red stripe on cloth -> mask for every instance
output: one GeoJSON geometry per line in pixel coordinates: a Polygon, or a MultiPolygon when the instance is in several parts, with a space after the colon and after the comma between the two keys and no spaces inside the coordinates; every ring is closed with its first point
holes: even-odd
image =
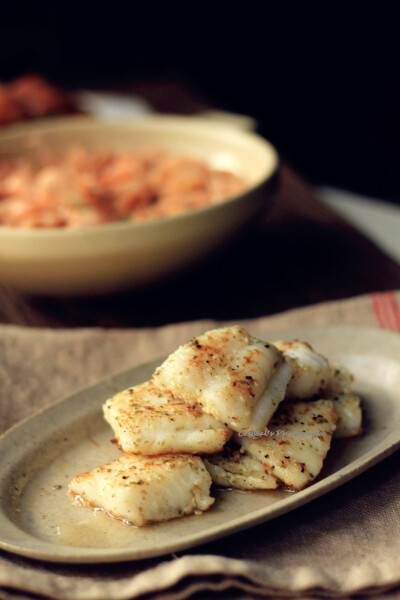
{"type": "Polygon", "coordinates": [[[385,316],[387,323],[387,328],[391,331],[395,331],[395,324],[391,308],[389,301],[388,294],[386,293],[382,293],[381,296],[381,300],[385,316]]]}
{"type": "Polygon", "coordinates": [[[383,329],[387,329],[393,331],[400,331],[400,312],[394,292],[388,292],[386,293],[380,293],[372,294],[371,296],[375,313],[379,326],[383,329]]]}
{"type": "Polygon", "coordinates": [[[386,317],[385,308],[381,298],[381,294],[372,294],[371,296],[374,310],[376,318],[380,328],[384,329],[388,328],[386,317]]]}
{"type": "Polygon", "coordinates": [[[394,321],[394,330],[400,332],[400,312],[396,297],[394,292],[389,292],[388,295],[388,299],[391,309],[394,321]]]}

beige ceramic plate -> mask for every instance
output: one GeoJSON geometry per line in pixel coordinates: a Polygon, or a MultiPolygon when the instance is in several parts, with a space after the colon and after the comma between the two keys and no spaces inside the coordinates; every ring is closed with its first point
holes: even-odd
{"type": "Polygon", "coordinates": [[[133,369],[78,393],[29,419],[11,430],[0,439],[0,547],[27,556],[62,562],[107,562],[152,557],[195,546],[264,522],[312,500],[347,481],[384,458],[400,446],[400,336],[370,329],[337,327],[325,329],[306,329],[274,333],[274,339],[298,337],[308,340],[332,360],[348,367],[355,375],[355,388],[363,396],[365,432],[361,437],[335,444],[328,463],[317,482],[301,492],[267,491],[254,492],[216,491],[216,504],[204,515],[186,517],[142,528],[130,527],[99,512],[95,514],[88,509],[74,506],[66,494],[67,484],[74,475],[93,468],[118,456],[120,452],[110,443],[111,431],[102,418],[101,403],[117,391],[140,382],[150,377],[156,362],[133,369]]]}
{"type": "Polygon", "coordinates": [[[204,119],[189,117],[154,116],[140,120],[104,122],[78,117],[55,119],[6,128],[0,134],[0,157],[32,154],[39,145],[57,151],[76,143],[92,149],[133,150],[147,146],[156,146],[170,153],[194,157],[204,161],[213,167],[235,172],[246,180],[247,188],[245,192],[231,199],[206,208],[189,212],[173,217],[145,221],[141,223],[119,222],[78,229],[68,228],[28,229],[0,226],[0,282],[21,291],[38,294],[90,295],[121,290],[156,281],[204,256],[225,242],[269,200],[271,180],[277,168],[278,158],[274,148],[266,141],[257,135],[204,119]]]}

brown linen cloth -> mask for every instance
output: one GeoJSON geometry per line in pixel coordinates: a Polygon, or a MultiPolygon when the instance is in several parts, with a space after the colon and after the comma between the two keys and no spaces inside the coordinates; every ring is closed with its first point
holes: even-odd
{"type": "MultiPolygon", "coordinates": [[[[400,585],[400,491],[399,452],[372,469],[328,495],[273,521],[199,548],[166,557],[137,562],[106,565],[60,565],[31,560],[0,551],[0,598],[32,598],[36,596],[61,599],[121,599],[135,598],[182,599],[201,592],[207,595],[219,591],[227,598],[249,598],[251,594],[274,597],[347,596],[351,594],[379,592],[400,585]]],[[[99,380],[108,375],[172,351],[180,343],[215,325],[213,321],[199,321],[154,329],[126,330],[85,329],[67,330],[32,329],[13,326],[0,326],[0,431],[4,431],[23,417],[81,387],[99,380]]],[[[347,324],[400,330],[400,292],[362,296],[347,300],[316,305],[265,318],[241,322],[253,332],[267,336],[270,331],[300,326],[347,324]]],[[[388,598],[398,597],[394,590],[388,598]]]]}

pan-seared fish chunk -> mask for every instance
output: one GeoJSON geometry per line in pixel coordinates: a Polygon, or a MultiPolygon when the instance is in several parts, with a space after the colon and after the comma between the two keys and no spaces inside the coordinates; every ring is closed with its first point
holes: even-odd
{"type": "Polygon", "coordinates": [[[235,439],[250,455],[259,460],[266,470],[288,486],[297,490],[303,489],[309,482],[316,478],[322,468],[323,462],[329,449],[337,418],[333,406],[333,402],[329,400],[321,400],[314,402],[286,402],[281,405],[261,437],[252,438],[249,433],[243,432],[235,435],[235,439]]]}
{"type": "Polygon", "coordinates": [[[200,457],[182,454],[174,454],[151,457],[123,454],[120,459],[75,477],[69,485],[69,493],[84,505],[103,509],[112,516],[133,525],[141,526],[154,522],[162,521],[207,510],[214,501],[209,492],[212,480],[200,457]]]}
{"type": "Polygon", "coordinates": [[[286,395],[286,399],[290,400],[295,399],[305,399],[323,395],[327,397],[350,392],[353,380],[353,376],[343,367],[329,364],[327,359],[313,349],[308,343],[297,340],[293,340],[289,342],[280,341],[274,343],[279,350],[283,353],[285,360],[291,364],[293,369],[293,374],[288,386],[286,395]]]}
{"type": "Polygon", "coordinates": [[[292,377],[288,385],[286,393],[286,399],[302,399],[309,398],[322,393],[326,386],[331,374],[330,367],[326,358],[315,352],[308,343],[297,340],[293,340],[288,342],[282,341],[274,342],[275,346],[283,353],[285,360],[291,364],[293,371],[292,377]]]}
{"type": "Polygon", "coordinates": [[[204,412],[199,405],[190,405],[179,399],[175,398],[169,390],[157,388],[151,381],[126,390],[107,400],[103,407],[104,417],[113,429],[117,440],[123,451],[147,455],[155,455],[169,453],[211,454],[221,451],[224,445],[231,435],[230,430],[211,415],[204,412]]]}
{"type": "Polygon", "coordinates": [[[262,489],[275,489],[278,485],[277,479],[265,471],[261,463],[243,451],[226,446],[221,454],[208,457],[204,459],[205,464],[215,484],[225,487],[230,487],[243,490],[262,489]]]}
{"type": "Polygon", "coordinates": [[[339,395],[348,394],[351,392],[351,389],[354,378],[352,374],[348,370],[341,366],[335,365],[330,366],[330,374],[327,382],[325,386],[323,391],[326,398],[339,395]]]}
{"type": "Polygon", "coordinates": [[[287,385],[292,373],[292,367],[284,362],[281,352],[273,345],[250,336],[242,327],[234,326],[209,331],[178,348],[155,372],[153,378],[156,385],[167,388],[176,396],[188,403],[199,403],[204,410],[235,431],[264,427],[275,411],[279,403],[284,397],[287,385]]]}
{"type": "Polygon", "coordinates": [[[333,398],[333,406],[337,416],[337,422],[334,437],[339,438],[343,438],[356,436],[360,434],[362,430],[362,413],[359,396],[352,394],[344,394],[333,398]]]}

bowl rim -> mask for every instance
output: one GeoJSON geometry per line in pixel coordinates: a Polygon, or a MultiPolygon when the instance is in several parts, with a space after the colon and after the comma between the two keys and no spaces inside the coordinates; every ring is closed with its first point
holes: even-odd
{"type": "Polygon", "coordinates": [[[0,143],[22,137],[29,133],[42,133],[63,131],[66,127],[79,129],[83,126],[88,126],[93,129],[112,127],[129,127],[159,125],[157,126],[193,127],[199,131],[204,131],[205,126],[212,127],[212,132],[218,132],[233,136],[240,136],[258,145],[269,157],[270,162],[263,178],[240,193],[215,204],[187,211],[180,214],[147,219],[139,222],[125,221],[113,221],[101,224],[82,227],[51,227],[35,228],[0,225],[0,237],[12,237],[24,235],[32,238],[77,237],[84,235],[96,236],[107,232],[114,233],[130,231],[144,231],[149,228],[155,227],[168,227],[171,222],[178,223],[192,220],[201,215],[205,215],[223,207],[228,207],[241,201],[245,196],[256,191],[270,181],[277,172],[280,162],[278,153],[273,145],[267,140],[256,133],[199,115],[181,115],[158,114],[137,118],[104,120],[88,116],[75,115],[63,117],[50,117],[31,122],[9,125],[0,131],[0,143]]]}

